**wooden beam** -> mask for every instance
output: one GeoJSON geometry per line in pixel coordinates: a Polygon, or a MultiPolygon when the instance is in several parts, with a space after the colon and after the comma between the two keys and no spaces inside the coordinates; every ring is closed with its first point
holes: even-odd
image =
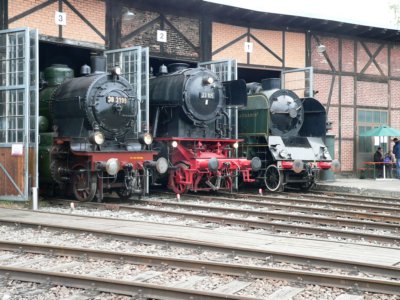
{"type": "Polygon", "coordinates": [[[8,29],[8,0],[0,0],[0,29],[8,29]]]}

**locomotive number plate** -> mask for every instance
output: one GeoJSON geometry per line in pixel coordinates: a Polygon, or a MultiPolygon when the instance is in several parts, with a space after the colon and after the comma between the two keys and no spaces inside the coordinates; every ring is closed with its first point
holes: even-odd
{"type": "Polygon", "coordinates": [[[129,103],[128,102],[128,98],[127,97],[113,96],[107,96],[106,101],[108,103],[125,104],[129,103]]]}
{"type": "Polygon", "coordinates": [[[214,99],[214,93],[201,92],[200,95],[200,99],[214,99]]]}

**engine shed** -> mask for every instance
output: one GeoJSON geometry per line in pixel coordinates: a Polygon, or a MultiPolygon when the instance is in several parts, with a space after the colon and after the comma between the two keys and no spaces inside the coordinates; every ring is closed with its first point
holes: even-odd
{"type": "MultiPolygon", "coordinates": [[[[400,129],[400,118],[396,117],[400,110],[400,35],[398,30],[379,28],[328,20],[264,12],[228,6],[200,0],[17,0],[0,0],[0,29],[13,32],[25,26],[38,31],[37,45],[32,44],[30,49],[37,54],[37,61],[30,61],[40,71],[55,63],[68,65],[78,73],[81,66],[88,62],[91,54],[111,50],[136,46],[149,47],[149,63],[154,74],[162,64],[181,62],[194,66],[199,62],[216,61],[229,58],[236,60],[238,77],[249,82],[284,76],[288,79],[286,88],[297,89],[304,93],[318,91],[315,97],[326,107],[329,119],[333,125],[331,134],[335,135],[335,157],[342,162],[342,172],[354,174],[359,164],[374,153],[374,142],[372,138],[359,137],[361,132],[383,123],[400,129]],[[290,72],[299,69],[305,71],[294,73],[290,72]]],[[[0,195],[28,195],[31,187],[36,187],[35,178],[35,153],[30,150],[18,155],[20,149],[12,145],[25,142],[29,144],[26,137],[28,125],[22,126],[5,124],[29,124],[28,116],[22,123],[23,113],[17,109],[15,113],[6,113],[19,104],[6,99],[5,92],[10,71],[3,63],[0,67],[0,80],[2,84],[0,106],[0,195]],[[11,133],[16,134],[14,139],[9,138],[11,133]]],[[[3,61],[10,61],[11,57],[4,56],[10,48],[2,37],[0,41],[0,51],[3,61]]],[[[30,98],[25,96],[20,101],[28,111],[30,98]]],[[[33,92],[28,82],[23,87],[25,93],[33,92]]],[[[16,79],[22,70],[14,69],[16,79]]],[[[386,141],[387,150],[391,148],[390,142],[386,141]]],[[[39,82],[39,76],[32,81],[39,82]]],[[[31,141],[37,144],[37,137],[31,141]]],[[[30,39],[28,34],[23,39],[30,39]]]]}

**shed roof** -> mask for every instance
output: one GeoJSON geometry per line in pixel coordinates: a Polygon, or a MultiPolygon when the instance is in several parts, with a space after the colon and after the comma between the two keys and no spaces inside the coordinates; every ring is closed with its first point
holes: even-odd
{"type": "Polygon", "coordinates": [[[308,16],[298,16],[280,13],[259,11],[253,9],[224,5],[221,0],[134,0],[138,4],[152,4],[161,11],[165,8],[174,10],[191,11],[199,13],[203,15],[208,15],[217,21],[226,22],[243,26],[249,26],[259,28],[272,28],[299,31],[308,30],[312,31],[354,36],[365,38],[398,42],[400,41],[400,30],[388,28],[377,27],[346,22],[324,19],[308,16]]]}

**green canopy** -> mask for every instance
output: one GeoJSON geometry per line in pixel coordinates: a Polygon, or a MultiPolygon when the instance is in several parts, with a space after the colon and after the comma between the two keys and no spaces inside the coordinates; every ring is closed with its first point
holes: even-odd
{"type": "Polygon", "coordinates": [[[360,134],[360,136],[371,136],[369,137],[378,136],[389,136],[391,137],[400,136],[400,130],[386,126],[385,125],[383,126],[377,127],[360,134]]]}

